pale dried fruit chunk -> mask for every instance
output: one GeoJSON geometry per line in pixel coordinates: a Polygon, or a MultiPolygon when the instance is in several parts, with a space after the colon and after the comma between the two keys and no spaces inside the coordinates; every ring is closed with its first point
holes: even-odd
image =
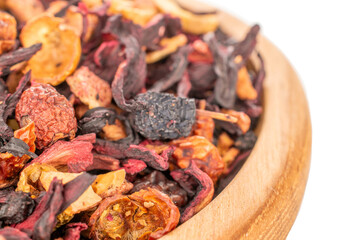
{"type": "Polygon", "coordinates": [[[101,202],[98,208],[91,217],[89,221],[89,225],[91,229],[90,237],[93,239],[118,239],[135,240],[140,239],[144,240],[149,239],[155,239],[159,238],[176,227],[179,221],[180,214],[178,209],[167,195],[157,190],[150,188],[146,190],[141,190],[128,196],[118,195],[108,198],[101,202]]]}
{"type": "MultiPolygon", "coordinates": [[[[70,26],[74,29],[78,36],[82,36],[84,29],[84,19],[78,7],[74,6],[70,6],[66,12],[65,16],[64,17],[64,23],[69,26],[70,26]]],[[[90,40],[94,33],[99,22],[99,18],[94,14],[88,13],[90,14],[86,14],[86,22],[87,20],[86,27],[86,32],[83,38],[84,42],[88,42],[90,40]]]]}
{"type": "Polygon", "coordinates": [[[258,97],[256,89],[253,87],[250,76],[246,68],[247,67],[242,67],[238,72],[238,78],[237,82],[236,91],[238,98],[242,100],[254,100],[258,97]]]}
{"type": "Polygon", "coordinates": [[[222,132],[218,138],[217,147],[219,152],[221,156],[224,156],[229,149],[234,145],[234,140],[225,132],[222,132]]]}
{"type": "Polygon", "coordinates": [[[13,49],[15,44],[15,40],[17,36],[17,24],[15,18],[11,15],[5,12],[1,11],[0,12],[0,54],[9,51],[13,49]]]}
{"type": "Polygon", "coordinates": [[[63,82],[76,68],[80,60],[81,52],[81,45],[80,38],[74,30],[65,26],[62,19],[46,15],[44,15],[30,21],[25,25],[20,34],[20,41],[25,48],[37,43],[42,43],[42,49],[35,54],[28,62],[27,68],[32,70],[32,79],[41,83],[48,83],[55,86],[63,82]]]}
{"type": "Polygon", "coordinates": [[[83,2],[86,6],[87,8],[91,10],[102,6],[103,4],[103,0],[84,0],[80,1],[83,2]]]}
{"type": "Polygon", "coordinates": [[[6,0],[6,5],[9,11],[21,22],[26,22],[33,18],[42,14],[45,10],[43,5],[40,0],[6,0]]]}
{"type": "MultiPolygon", "coordinates": [[[[91,186],[74,202],[63,212],[57,217],[59,221],[57,225],[62,225],[66,223],[72,219],[75,214],[88,210],[98,205],[102,199],[93,190],[91,186]]],[[[58,179],[62,180],[63,184],[65,184],[76,178],[78,176],[82,173],[76,174],[78,173],[66,173],[55,171],[51,172],[42,172],[40,178],[40,182],[43,187],[47,191],[50,185],[52,180],[56,177],[58,179]]]]}
{"type": "Polygon", "coordinates": [[[153,4],[151,0],[110,0],[110,6],[108,10],[108,14],[111,15],[120,14],[125,18],[131,20],[135,23],[143,26],[151,20],[158,12],[156,8],[153,4]]]}
{"type": "Polygon", "coordinates": [[[160,42],[160,46],[164,48],[151,52],[146,55],[146,61],[148,64],[156,62],[161,60],[168,56],[172,53],[176,52],[178,48],[184,46],[187,42],[187,38],[184,34],[180,34],[171,38],[163,38],[160,42]]]}
{"type": "Polygon", "coordinates": [[[181,21],[182,27],[184,31],[190,33],[199,35],[214,31],[218,28],[219,24],[219,20],[216,14],[209,14],[197,15],[183,9],[173,0],[153,0],[156,5],[162,12],[167,13],[175,17],[179,17],[181,21]]]}
{"type": "Polygon", "coordinates": [[[98,176],[92,185],[92,187],[96,194],[97,194],[103,198],[114,195],[117,193],[119,193],[122,188],[122,184],[124,183],[126,173],[125,170],[121,169],[120,170],[114,171],[104,174],[98,176]]]}
{"type": "Polygon", "coordinates": [[[46,10],[46,13],[53,15],[54,15],[60,11],[65,7],[67,6],[68,2],[66,1],[52,1],[54,2],[50,2],[49,6],[46,10]]]}
{"type": "Polygon", "coordinates": [[[111,89],[109,83],[108,83],[97,76],[86,67],[84,66],[77,70],[73,75],[67,78],[67,82],[70,87],[71,91],[84,103],[88,105],[90,109],[97,107],[105,107],[110,105],[112,98],[112,94],[111,89]]]}
{"type": "Polygon", "coordinates": [[[122,122],[116,119],[114,124],[111,125],[107,123],[103,128],[101,133],[100,134],[101,137],[107,140],[113,141],[117,141],[126,137],[127,136],[125,127],[124,126],[122,122]]]}
{"type": "Polygon", "coordinates": [[[43,189],[39,182],[40,177],[43,172],[50,172],[57,171],[55,168],[49,165],[45,164],[38,163],[34,163],[26,167],[21,171],[19,180],[17,184],[17,188],[16,191],[28,192],[29,193],[34,197],[38,197],[40,193],[43,189]]]}

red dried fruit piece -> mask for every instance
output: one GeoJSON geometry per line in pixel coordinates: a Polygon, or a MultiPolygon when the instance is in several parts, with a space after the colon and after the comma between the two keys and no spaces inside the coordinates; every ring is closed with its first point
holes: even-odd
{"type": "Polygon", "coordinates": [[[210,177],[196,166],[195,161],[191,161],[189,167],[185,169],[181,169],[173,171],[170,173],[174,180],[178,182],[182,186],[188,182],[189,177],[193,179],[197,184],[196,193],[191,202],[186,206],[182,212],[180,220],[181,224],[186,221],[205,207],[212,199],[214,192],[214,186],[213,182],[210,177]]]}
{"type": "Polygon", "coordinates": [[[177,165],[181,168],[187,168],[189,165],[191,160],[193,160],[199,168],[210,176],[215,184],[222,173],[225,165],[219,153],[217,148],[208,140],[204,137],[200,136],[193,136],[185,138],[171,141],[171,145],[176,146],[173,156],[177,161],[177,165]]]}
{"type": "Polygon", "coordinates": [[[65,236],[64,234],[63,240],[79,240],[80,238],[80,233],[83,231],[88,229],[88,226],[84,223],[71,223],[66,225],[65,236]]]}
{"type": "Polygon", "coordinates": [[[15,18],[11,15],[5,12],[1,11],[0,12],[0,19],[1,23],[0,28],[0,54],[9,51],[13,49],[16,43],[17,31],[17,24],[15,18]]]}
{"type": "Polygon", "coordinates": [[[136,180],[133,184],[134,184],[134,186],[131,192],[133,193],[149,187],[156,189],[168,195],[171,199],[174,204],[180,208],[181,207],[185,206],[188,200],[187,196],[187,192],[183,189],[175,182],[168,179],[167,179],[165,175],[159,171],[153,171],[153,172],[140,179],[136,180]]]}
{"type": "Polygon", "coordinates": [[[130,145],[130,147],[125,151],[125,155],[127,158],[140,160],[144,162],[149,166],[155,169],[163,171],[167,170],[169,168],[169,164],[168,162],[169,158],[175,149],[172,147],[170,147],[165,150],[161,153],[161,155],[158,154],[154,151],[141,146],[135,145],[130,145]]]}
{"type": "Polygon", "coordinates": [[[179,220],[180,214],[178,209],[167,195],[155,189],[149,188],[149,189],[140,191],[128,196],[118,195],[103,200],[96,211],[91,217],[89,221],[89,226],[91,229],[90,237],[93,239],[125,239],[132,240],[141,239],[145,240],[150,239],[157,239],[173,229],[177,226],[179,220]]]}
{"type": "MultiPolygon", "coordinates": [[[[0,188],[6,187],[16,178],[18,174],[24,166],[25,164],[30,158],[27,154],[20,157],[7,152],[8,153],[0,153],[0,188]]],[[[29,147],[29,152],[35,152],[35,138],[36,140],[35,131],[35,126],[33,122],[31,122],[23,128],[19,129],[14,132],[14,137],[23,140],[29,147]]]]}
{"type": "Polygon", "coordinates": [[[76,70],[72,76],[68,77],[66,81],[70,87],[71,91],[84,103],[88,105],[90,109],[98,107],[106,107],[111,104],[112,96],[111,89],[109,84],[105,81],[97,76],[86,67],[83,66],[76,70]]]}
{"type": "Polygon", "coordinates": [[[36,163],[40,163],[50,165],[54,167],[58,170],[65,172],[78,173],[84,171],[93,164],[93,156],[92,152],[93,147],[92,142],[95,142],[96,134],[88,134],[86,135],[82,135],[69,142],[65,141],[59,141],[46,150],[37,158],[32,161],[31,164],[36,163]]]}
{"type": "Polygon", "coordinates": [[[145,162],[140,160],[134,159],[129,159],[122,161],[121,165],[125,170],[127,174],[131,175],[135,175],[143,171],[147,166],[145,162]]]}
{"type": "Polygon", "coordinates": [[[49,85],[45,84],[35,84],[35,85],[24,91],[19,102],[16,107],[16,119],[21,127],[23,127],[31,121],[35,122],[36,132],[36,145],[38,149],[42,149],[54,143],[60,139],[69,137],[70,139],[74,138],[77,130],[77,122],[75,116],[75,112],[73,107],[65,97],[57,92],[56,89],[49,85]]]}
{"type": "Polygon", "coordinates": [[[191,45],[193,49],[193,51],[189,54],[188,59],[189,62],[194,63],[194,62],[199,63],[207,63],[211,64],[215,61],[214,60],[213,56],[207,44],[203,41],[199,39],[197,40],[195,40],[191,45]]]}

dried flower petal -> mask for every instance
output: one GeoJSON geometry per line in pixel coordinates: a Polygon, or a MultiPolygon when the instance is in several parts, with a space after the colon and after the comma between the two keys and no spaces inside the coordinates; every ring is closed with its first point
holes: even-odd
{"type": "MultiPolygon", "coordinates": [[[[46,164],[50,165],[61,171],[68,171],[72,173],[81,172],[86,170],[93,162],[93,156],[91,152],[93,148],[92,143],[86,140],[85,141],[78,137],[70,142],[64,141],[59,141],[46,150],[37,158],[33,160],[31,164],[35,163],[39,163],[46,164]]],[[[95,141],[95,134],[89,134],[88,136],[95,141]]],[[[80,137],[84,138],[83,136],[80,137]]]]}
{"type": "Polygon", "coordinates": [[[8,225],[18,223],[24,221],[33,211],[35,207],[35,202],[30,196],[30,194],[22,192],[16,192],[11,189],[6,189],[4,190],[0,190],[0,227],[4,224],[8,225]]]}
{"type": "Polygon", "coordinates": [[[94,239],[116,239],[120,238],[127,239],[157,239],[173,229],[178,223],[180,215],[178,208],[173,204],[171,200],[166,194],[162,193],[155,189],[149,188],[149,189],[140,191],[128,196],[118,195],[105,199],[91,217],[89,223],[91,230],[90,236],[94,239]]]}
{"type": "Polygon", "coordinates": [[[170,173],[174,180],[178,182],[182,186],[183,183],[186,182],[189,177],[193,178],[197,182],[196,194],[186,207],[184,209],[181,215],[180,222],[182,223],[188,220],[206,206],[212,199],[214,192],[214,187],[213,182],[208,175],[200,170],[196,165],[192,160],[188,168],[176,170],[170,173]]]}
{"type": "Polygon", "coordinates": [[[2,229],[0,229],[0,239],[7,240],[31,240],[27,234],[17,229],[10,227],[6,227],[2,229]]]}
{"type": "Polygon", "coordinates": [[[66,227],[65,234],[63,238],[65,240],[79,240],[80,238],[80,233],[83,231],[88,229],[88,226],[84,223],[69,223],[71,224],[67,224],[66,227]]]}

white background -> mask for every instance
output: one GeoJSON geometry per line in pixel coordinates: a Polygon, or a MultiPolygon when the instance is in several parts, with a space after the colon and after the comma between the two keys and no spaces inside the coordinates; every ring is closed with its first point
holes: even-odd
{"type": "Polygon", "coordinates": [[[360,1],[356,0],[300,0],[295,1],[273,0],[202,0],[227,11],[251,24],[256,23],[261,25],[263,34],[282,50],[293,65],[303,84],[309,101],[313,131],[312,159],[308,184],[300,211],[296,221],[288,236],[288,240],[321,239],[360,239],[360,109],[360,1]]]}

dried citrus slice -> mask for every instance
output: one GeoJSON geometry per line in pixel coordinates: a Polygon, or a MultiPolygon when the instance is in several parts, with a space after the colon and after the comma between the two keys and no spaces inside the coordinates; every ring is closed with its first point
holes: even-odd
{"type": "Polygon", "coordinates": [[[76,68],[79,62],[81,54],[81,45],[80,38],[73,29],[68,28],[62,24],[63,20],[62,19],[46,15],[44,15],[32,20],[26,24],[20,34],[20,41],[24,47],[28,47],[36,43],[42,42],[42,49],[35,54],[28,62],[27,70],[32,69],[32,78],[37,82],[44,83],[48,83],[55,86],[63,82],[76,68]]]}

